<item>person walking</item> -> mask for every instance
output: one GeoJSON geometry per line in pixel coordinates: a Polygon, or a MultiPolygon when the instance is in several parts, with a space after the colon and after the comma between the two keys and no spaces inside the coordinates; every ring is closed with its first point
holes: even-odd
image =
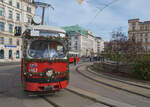
{"type": "Polygon", "coordinates": [[[76,61],[77,63],[75,56],[74,58],[74,65],[76,65],[76,61]]]}

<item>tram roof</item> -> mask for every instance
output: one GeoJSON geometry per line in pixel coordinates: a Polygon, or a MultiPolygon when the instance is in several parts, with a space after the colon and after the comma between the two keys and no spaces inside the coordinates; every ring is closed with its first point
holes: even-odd
{"type": "Polygon", "coordinates": [[[44,25],[30,25],[32,26],[28,26],[28,29],[33,29],[42,30],[55,32],[60,33],[65,33],[67,32],[59,27],[50,26],[44,25]]]}

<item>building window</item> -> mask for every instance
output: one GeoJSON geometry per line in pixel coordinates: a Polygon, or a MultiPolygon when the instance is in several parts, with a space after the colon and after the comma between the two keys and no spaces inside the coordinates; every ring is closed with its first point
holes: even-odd
{"type": "Polygon", "coordinates": [[[12,0],[9,0],[8,4],[12,6],[12,0]]]}
{"type": "Polygon", "coordinates": [[[145,43],[148,44],[148,38],[145,38],[145,43]]]}
{"type": "Polygon", "coordinates": [[[4,31],[4,22],[0,22],[0,30],[3,31],[4,31]]]}
{"type": "Polygon", "coordinates": [[[76,40],[75,45],[78,45],[78,42],[76,40]]]}
{"type": "Polygon", "coordinates": [[[9,45],[12,45],[12,38],[9,38],[9,45]]]}
{"type": "Polygon", "coordinates": [[[16,6],[19,10],[20,8],[20,3],[18,2],[17,1],[16,6]]]}
{"type": "Polygon", "coordinates": [[[31,13],[31,8],[29,7],[27,7],[27,12],[31,13]]]}
{"type": "Polygon", "coordinates": [[[148,34],[146,32],[145,34],[145,38],[148,38],[148,34]]]}
{"type": "Polygon", "coordinates": [[[13,13],[10,9],[8,17],[10,19],[14,18],[13,17],[13,13]]]}
{"type": "Polygon", "coordinates": [[[79,49],[77,48],[79,47],[75,46],[75,50],[79,49]]]}
{"type": "Polygon", "coordinates": [[[141,32],[140,36],[140,40],[142,43],[143,39],[143,34],[141,32]]]}
{"type": "Polygon", "coordinates": [[[30,22],[31,24],[31,20],[32,20],[29,16],[27,19],[29,24],[30,22]]]}
{"type": "Polygon", "coordinates": [[[69,46],[71,46],[71,41],[69,41],[69,46]]]}
{"type": "Polygon", "coordinates": [[[4,16],[4,8],[0,7],[0,16],[4,16]]]}
{"type": "Polygon", "coordinates": [[[77,35],[76,37],[75,35],[75,39],[78,39],[77,35]]]}
{"type": "Polygon", "coordinates": [[[16,21],[20,21],[20,14],[18,13],[16,13],[16,21]]]}
{"type": "Polygon", "coordinates": [[[72,50],[71,46],[70,48],[69,46],[69,50],[72,50]]]}
{"type": "Polygon", "coordinates": [[[9,50],[9,56],[8,54],[10,60],[11,59],[13,58],[12,54],[12,50],[9,50]]]}
{"type": "Polygon", "coordinates": [[[4,37],[0,37],[0,44],[4,44],[4,37]]]}
{"type": "Polygon", "coordinates": [[[19,40],[17,40],[17,46],[21,45],[20,44],[19,40]]]}
{"type": "Polygon", "coordinates": [[[146,30],[148,30],[148,26],[146,24],[145,29],[146,30]]]}
{"type": "Polygon", "coordinates": [[[4,50],[0,50],[0,59],[4,59],[4,50]]]}
{"type": "Polygon", "coordinates": [[[135,30],[136,24],[137,23],[132,23],[132,30],[135,30]]]}
{"type": "Polygon", "coordinates": [[[18,49],[16,52],[16,59],[19,59],[20,57],[20,53],[18,49]]]}
{"type": "Polygon", "coordinates": [[[13,31],[13,25],[11,24],[9,24],[9,32],[12,33],[13,31]]]}
{"type": "Polygon", "coordinates": [[[148,49],[148,45],[146,43],[145,48],[146,52],[148,49]]]}
{"type": "Polygon", "coordinates": [[[133,33],[132,37],[132,41],[135,41],[136,37],[135,39],[135,34],[133,33]]]}

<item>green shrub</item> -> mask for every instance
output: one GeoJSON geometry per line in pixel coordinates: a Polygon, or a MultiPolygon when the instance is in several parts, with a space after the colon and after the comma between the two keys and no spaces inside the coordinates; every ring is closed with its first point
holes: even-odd
{"type": "Polygon", "coordinates": [[[133,69],[134,67],[133,71],[133,75],[138,78],[140,79],[149,80],[150,80],[150,56],[149,55],[145,55],[141,57],[142,58],[137,59],[135,63],[133,69]]]}

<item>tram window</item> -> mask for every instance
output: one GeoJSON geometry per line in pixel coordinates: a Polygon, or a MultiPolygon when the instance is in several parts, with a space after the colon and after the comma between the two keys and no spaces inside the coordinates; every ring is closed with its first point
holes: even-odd
{"type": "Polygon", "coordinates": [[[63,45],[62,45],[59,43],[53,42],[42,40],[43,41],[35,40],[37,41],[33,41],[30,46],[29,52],[29,56],[33,58],[61,58],[65,57],[64,49],[63,45]]]}
{"type": "Polygon", "coordinates": [[[69,57],[71,57],[71,54],[69,54],[69,57]]]}

